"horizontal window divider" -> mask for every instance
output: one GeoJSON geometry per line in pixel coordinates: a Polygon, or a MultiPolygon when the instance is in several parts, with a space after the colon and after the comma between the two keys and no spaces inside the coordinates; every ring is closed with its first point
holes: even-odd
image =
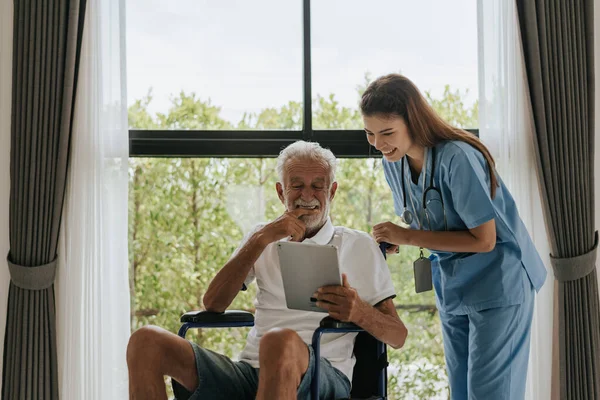
{"type": "Polygon", "coordinates": [[[130,140],[156,140],[191,141],[214,140],[226,141],[231,140],[271,140],[276,139],[287,140],[285,139],[297,140],[302,138],[302,131],[298,130],[140,130],[130,129],[129,134],[130,140]]]}
{"type": "MultiPolygon", "coordinates": [[[[268,158],[277,157],[282,149],[288,145],[305,137],[317,142],[322,146],[330,149],[338,158],[364,158],[381,157],[381,153],[368,144],[363,130],[313,130],[308,132],[296,130],[249,130],[245,131],[235,130],[137,130],[131,129],[129,133],[130,157],[187,157],[204,158],[208,157],[221,158],[268,158]]],[[[478,136],[478,129],[468,129],[472,133],[478,136]]]]}

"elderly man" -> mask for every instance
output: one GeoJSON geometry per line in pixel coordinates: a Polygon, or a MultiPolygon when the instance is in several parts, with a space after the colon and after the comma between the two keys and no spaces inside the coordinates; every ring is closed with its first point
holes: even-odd
{"type": "Polygon", "coordinates": [[[402,348],[408,332],[397,314],[392,299],[395,295],[387,265],[374,240],[366,233],[341,227],[334,227],[329,218],[329,208],[338,187],[335,177],[336,160],[332,153],[316,144],[299,141],[285,148],[278,158],[277,171],[280,177],[275,190],[287,210],[274,221],[257,227],[245,237],[230,259],[213,279],[203,299],[206,310],[222,312],[229,306],[243,285],[257,279],[257,287],[255,325],[248,334],[246,346],[238,362],[199,346],[157,327],[142,327],[131,336],[127,352],[131,399],[166,399],[163,375],[171,376],[177,383],[177,391],[192,399],[282,399],[309,398],[312,371],[316,362],[321,363],[320,396],[325,399],[349,397],[354,360],[352,355],[355,333],[324,335],[322,343],[322,358],[316,361],[310,344],[312,334],[323,317],[322,313],[287,309],[275,243],[282,240],[337,245],[344,285],[321,288],[316,296],[318,306],[327,310],[329,315],[339,320],[353,322],[393,348],[402,348]]]}

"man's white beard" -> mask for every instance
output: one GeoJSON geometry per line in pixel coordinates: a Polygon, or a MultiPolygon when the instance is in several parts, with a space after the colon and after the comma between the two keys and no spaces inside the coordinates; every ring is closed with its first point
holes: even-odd
{"type": "Polygon", "coordinates": [[[330,205],[330,201],[326,198],[324,205],[321,205],[317,199],[310,202],[305,202],[298,198],[294,203],[294,207],[299,206],[303,206],[307,207],[316,206],[320,207],[320,211],[317,215],[303,216],[299,218],[305,223],[307,229],[307,233],[313,233],[320,229],[325,223],[327,219],[329,213],[330,205]]]}

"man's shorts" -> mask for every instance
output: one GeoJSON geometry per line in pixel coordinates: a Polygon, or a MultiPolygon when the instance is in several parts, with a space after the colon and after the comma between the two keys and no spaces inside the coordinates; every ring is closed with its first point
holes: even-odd
{"type": "MultiPolygon", "coordinates": [[[[235,362],[225,356],[200,347],[196,343],[190,342],[194,350],[199,385],[192,394],[173,380],[174,395],[177,400],[218,400],[222,399],[233,400],[255,399],[257,393],[259,378],[259,369],[255,368],[243,361],[235,362]]],[[[332,366],[328,360],[320,358],[320,375],[319,382],[320,399],[341,399],[350,397],[351,384],[345,374],[332,366]]],[[[309,353],[309,366],[300,383],[297,393],[297,399],[310,399],[310,388],[315,362],[315,357],[312,347],[308,345],[309,353]]]]}

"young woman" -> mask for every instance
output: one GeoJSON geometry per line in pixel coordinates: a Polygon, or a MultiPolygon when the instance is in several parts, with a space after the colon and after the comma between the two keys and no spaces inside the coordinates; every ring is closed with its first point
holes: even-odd
{"type": "Polygon", "coordinates": [[[393,244],[387,251],[394,252],[401,244],[430,249],[433,255],[428,259],[421,257],[415,262],[415,281],[419,291],[433,284],[441,320],[446,361],[452,399],[524,399],[531,327],[535,291],[539,291],[545,281],[546,270],[518,213],[514,200],[495,170],[494,161],[488,150],[476,136],[448,124],[438,116],[411,81],[402,75],[392,74],[380,78],[369,85],[362,97],[360,105],[368,142],[383,154],[383,170],[392,192],[396,213],[410,230],[390,221],[379,223],[373,227],[373,235],[377,241],[393,244]]]}

